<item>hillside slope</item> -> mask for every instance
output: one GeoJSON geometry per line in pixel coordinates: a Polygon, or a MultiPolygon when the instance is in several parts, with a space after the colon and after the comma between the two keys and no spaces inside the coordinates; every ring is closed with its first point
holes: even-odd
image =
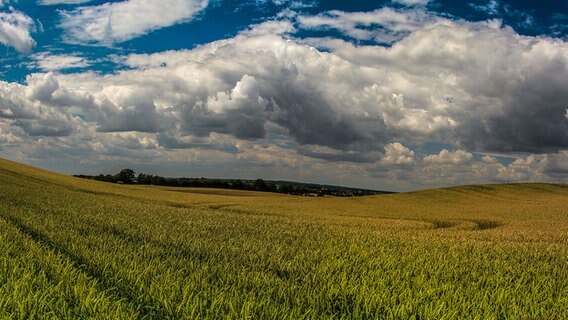
{"type": "Polygon", "coordinates": [[[73,178],[0,159],[0,318],[29,319],[60,318],[134,319],[243,318],[371,318],[404,319],[412,318],[515,319],[523,317],[565,318],[568,293],[568,186],[539,184],[472,186],[359,198],[308,198],[264,193],[115,185],[73,178]]]}

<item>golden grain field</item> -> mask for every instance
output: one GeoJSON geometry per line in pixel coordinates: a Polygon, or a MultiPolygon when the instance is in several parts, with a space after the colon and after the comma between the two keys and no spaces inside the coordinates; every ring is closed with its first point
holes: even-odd
{"type": "Polygon", "coordinates": [[[73,178],[0,159],[0,319],[564,319],[568,318],[568,185],[533,184],[472,186],[387,195],[352,198],[314,198],[231,190],[116,185],[73,178]]]}

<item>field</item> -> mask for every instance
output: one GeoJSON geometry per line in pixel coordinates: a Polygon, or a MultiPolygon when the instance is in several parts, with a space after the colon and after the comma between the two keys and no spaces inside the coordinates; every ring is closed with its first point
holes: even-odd
{"type": "Polygon", "coordinates": [[[517,319],[568,319],[568,186],[543,184],[475,186],[356,198],[313,198],[251,192],[114,185],[78,179],[0,160],[0,319],[517,319]]]}

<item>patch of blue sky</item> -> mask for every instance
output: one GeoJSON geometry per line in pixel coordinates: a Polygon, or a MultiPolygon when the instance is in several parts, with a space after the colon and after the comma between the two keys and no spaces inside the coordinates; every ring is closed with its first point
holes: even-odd
{"type": "Polygon", "coordinates": [[[277,134],[270,132],[267,136],[267,142],[272,143],[279,146],[280,147],[286,149],[291,149],[291,150],[299,148],[299,144],[287,136],[277,134]]]}
{"type": "MultiPolygon", "coordinates": [[[[459,18],[471,21],[482,21],[490,19],[500,19],[504,25],[510,26],[517,32],[521,34],[531,36],[544,35],[553,36],[553,27],[557,24],[555,21],[558,14],[568,13],[568,1],[548,0],[538,1],[538,5],[535,1],[517,0],[474,0],[466,2],[447,0],[436,0],[429,3],[429,9],[442,14],[449,14],[455,18],[459,18]]],[[[568,17],[563,17],[560,22],[564,24],[568,24],[568,17]]]]}

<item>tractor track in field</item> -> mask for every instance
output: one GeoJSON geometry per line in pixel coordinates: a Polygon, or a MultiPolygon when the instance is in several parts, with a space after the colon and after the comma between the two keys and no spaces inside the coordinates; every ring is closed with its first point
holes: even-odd
{"type": "Polygon", "coordinates": [[[147,301],[141,301],[137,299],[137,295],[128,283],[122,279],[118,281],[111,280],[102,273],[94,266],[87,261],[83,256],[76,254],[52,241],[48,236],[28,226],[19,219],[9,214],[0,212],[0,218],[11,224],[22,234],[28,237],[38,244],[53,251],[69,261],[74,267],[99,283],[101,291],[105,291],[119,300],[125,300],[126,304],[131,306],[138,314],[138,319],[173,319],[163,311],[162,307],[153,303],[149,305],[147,301]]]}
{"type": "Polygon", "coordinates": [[[424,218],[420,219],[416,218],[400,218],[388,216],[360,215],[340,214],[339,217],[347,217],[351,218],[390,221],[400,221],[427,225],[432,229],[448,229],[463,228],[468,224],[472,224],[474,227],[463,229],[470,231],[483,231],[497,228],[503,225],[503,223],[494,220],[468,219],[456,219],[450,220],[430,219],[424,218]]]}

